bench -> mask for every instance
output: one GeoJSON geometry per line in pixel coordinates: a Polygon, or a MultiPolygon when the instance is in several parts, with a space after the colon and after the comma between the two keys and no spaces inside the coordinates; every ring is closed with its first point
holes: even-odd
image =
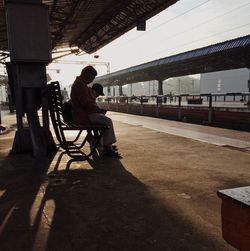
{"type": "Polygon", "coordinates": [[[65,150],[68,156],[73,160],[77,160],[81,161],[86,160],[96,151],[96,149],[100,142],[102,136],[104,132],[109,127],[101,125],[83,125],[85,126],[75,124],[71,122],[64,121],[63,116],[62,110],[63,104],[61,94],[60,86],[58,81],[48,83],[49,93],[48,99],[49,103],[49,108],[50,116],[54,131],[60,147],[65,150]],[[71,140],[66,136],[65,132],[69,132],[70,131],[77,131],[77,134],[73,140],[71,140]],[[90,139],[94,140],[90,145],[90,149],[84,152],[83,148],[90,139]]]}

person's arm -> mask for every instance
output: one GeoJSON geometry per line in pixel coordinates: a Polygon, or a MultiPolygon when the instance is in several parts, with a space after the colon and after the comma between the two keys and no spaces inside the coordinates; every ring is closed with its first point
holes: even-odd
{"type": "Polygon", "coordinates": [[[94,113],[101,113],[101,110],[96,103],[94,98],[91,93],[91,89],[87,86],[81,85],[78,86],[80,87],[76,89],[74,93],[74,94],[76,97],[81,108],[87,111],[94,113]]]}

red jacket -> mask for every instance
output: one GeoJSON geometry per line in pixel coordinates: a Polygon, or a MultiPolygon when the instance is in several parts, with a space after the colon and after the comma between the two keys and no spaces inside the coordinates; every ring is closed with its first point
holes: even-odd
{"type": "Polygon", "coordinates": [[[87,86],[87,85],[84,81],[81,76],[78,76],[74,82],[72,86],[71,92],[72,112],[73,120],[75,123],[84,125],[85,124],[91,124],[88,115],[92,113],[99,113],[102,111],[101,110],[96,103],[96,99],[93,92],[91,88],[87,86]]]}

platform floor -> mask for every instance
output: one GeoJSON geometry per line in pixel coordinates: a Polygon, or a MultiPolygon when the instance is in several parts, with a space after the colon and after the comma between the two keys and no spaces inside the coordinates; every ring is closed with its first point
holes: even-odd
{"type": "Polygon", "coordinates": [[[15,116],[7,113],[2,117],[2,123],[9,126],[10,130],[0,136],[0,250],[41,250],[132,251],[228,251],[236,250],[222,239],[220,210],[221,202],[216,194],[217,190],[250,185],[250,153],[249,149],[250,141],[249,133],[151,118],[112,112],[108,115],[113,119],[117,136],[119,150],[123,159],[101,158],[97,154],[89,161],[73,163],[68,171],[64,170],[69,159],[65,156],[59,159],[60,151],[55,154],[51,153],[47,158],[35,159],[31,154],[9,155],[13,140],[15,125],[15,116]]]}
{"type": "Polygon", "coordinates": [[[236,130],[232,130],[202,125],[187,123],[155,118],[144,116],[138,116],[129,114],[119,113],[110,113],[113,120],[125,123],[132,125],[139,126],[161,132],[192,139],[212,144],[223,146],[230,146],[250,150],[250,133],[236,130]]]}

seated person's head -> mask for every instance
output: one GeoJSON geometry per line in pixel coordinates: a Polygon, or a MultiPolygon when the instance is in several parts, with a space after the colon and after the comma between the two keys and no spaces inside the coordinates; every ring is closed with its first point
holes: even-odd
{"type": "Polygon", "coordinates": [[[81,76],[87,84],[91,83],[95,78],[97,76],[97,72],[93,66],[89,65],[82,69],[81,74],[81,76]]]}
{"type": "Polygon", "coordinates": [[[94,90],[96,98],[97,97],[106,95],[103,93],[103,88],[101,84],[97,83],[95,83],[92,87],[91,86],[92,90],[94,90]]]}

